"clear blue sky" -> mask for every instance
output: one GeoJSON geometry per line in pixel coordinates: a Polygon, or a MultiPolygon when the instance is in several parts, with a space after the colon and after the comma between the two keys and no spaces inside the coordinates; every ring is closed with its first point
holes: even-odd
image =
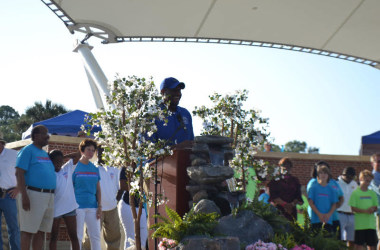
{"type": "MultiPolygon", "coordinates": [[[[110,81],[118,73],[123,76],[134,75],[148,77],[152,75],[158,86],[163,77],[173,76],[186,83],[181,105],[192,111],[195,105],[209,105],[207,96],[216,91],[220,93],[230,93],[237,89],[249,89],[249,98],[246,108],[255,108],[261,110],[263,117],[268,117],[272,141],[280,145],[292,140],[306,141],[308,145],[319,147],[322,154],[336,154],[357,155],[360,147],[361,136],[380,130],[380,117],[378,113],[378,93],[380,93],[380,70],[365,65],[327,57],[283,50],[232,45],[161,43],[127,43],[103,45],[95,38],[90,38],[89,43],[94,46],[93,53],[110,81]]],[[[44,102],[47,98],[70,109],[79,109],[90,112],[96,110],[80,56],[72,51],[75,38],[83,38],[83,35],[72,36],[62,22],[39,0],[0,0],[0,73],[0,105],[8,105],[13,107],[21,114],[36,101],[44,102]]],[[[195,133],[199,134],[200,122],[195,118],[195,133]]]]}

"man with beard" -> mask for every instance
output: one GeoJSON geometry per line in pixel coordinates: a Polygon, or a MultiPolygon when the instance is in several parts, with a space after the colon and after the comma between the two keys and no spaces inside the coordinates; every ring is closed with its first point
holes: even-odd
{"type": "Polygon", "coordinates": [[[171,114],[166,117],[169,120],[165,126],[163,121],[156,120],[157,132],[153,136],[154,140],[160,139],[167,140],[169,145],[175,145],[187,140],[193,140],[194,136],[192,124],[192,118],[190,112],[186,109],[182,107],[178,106],[180,100],[182,96],[181,90],[185,88],[185,84],[172,77],[168,77],[163,80],[160,86],[161,94],[163,95],[165,102],[169,104],[168,108],[171,114]]]}

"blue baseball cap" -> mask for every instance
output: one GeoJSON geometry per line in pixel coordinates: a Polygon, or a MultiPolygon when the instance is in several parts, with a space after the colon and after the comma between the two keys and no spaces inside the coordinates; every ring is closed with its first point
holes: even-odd
{"type": "Polygon", "coordinates": [[[179,86],[183,89],[185,88],[185,84],[183,82],[179,82],[176,78],[172,77],[168,77],[163,80],[160,86],[160,90],[167,89],[173,89],[179,86]]]}

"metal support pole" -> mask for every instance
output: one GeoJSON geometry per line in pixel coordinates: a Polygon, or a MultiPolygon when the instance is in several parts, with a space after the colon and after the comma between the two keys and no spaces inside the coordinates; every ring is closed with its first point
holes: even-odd
{"type": "Polygon", "coordinates": [[[104,109],[103,101],[99,92],[99,90],[96,85],[86,67],[85,66],[85,70],[90,86],[95,102],[97,109],[104,109]]]}
{"type": "Polygon", "coordinates": [[[94,97],[97,106],[105,107],[104,106],[100,96],[99,91],[100,89],[104,95],[109,96],[109,91],[107,88],[107,79],[105,75],[94,56],[91,51],[93,47],[84,43],[80,43],[77,39],[76,45],[73,51],[78,53],[81,55],[86,71],[94,97]],[[94,92],[93,87],[98,88],[94,92]],[[101,105],[100,104],[100,100],[101,101],[101,105]]]}

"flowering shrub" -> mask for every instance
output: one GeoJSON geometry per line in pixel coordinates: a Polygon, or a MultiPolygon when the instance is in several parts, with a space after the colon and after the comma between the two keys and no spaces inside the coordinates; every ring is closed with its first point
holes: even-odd
{"type": "Polygon", "coordinates": [[[176,247],[178,243],[174,240],[165,238],[163,238],[160,242],[158,246],[159,250],[163,250],[170,249],[176,247]]]}
{"type": "Polygon", "coordinates": [[[283,178],[283,174],[285,173],[281,173],[281,169],[279,166],[275,165],[269,165],[269,163],[262,160],[258,160],[256,161],[255,162],[255,166],[256,175],[254,179],[257,180],[264,180],[269,176],[273,179],[277,181],[278,180],[280,180],[280,178],[283,178]]]}
{"type": "Polygon", "coordinates": [[[272,242],[266,243],[260,240],[259,239],[256,243],[249,245],[246,248],[246,250],[288,250],[280,244],[278,244],[278,245],[272,242]]]}
{"type": "Polygon", "coordinates": [[[314,250],[314,248],[312,248],[304,244],[298,246],[296,246],[291,250],[314,250]]]}
{"type": "Polygon", "coordinates": [[[153,198],[153,194],[144,192],[143,187],[144,182],[148,181],[153,175],[154,171],[154,167],[149,165],[145,160],[150,159],[171,153],[170,147],[165,147],[165,141],[158,140],[154,142],[148,139],[151,135],[157,131],[156,120],[165,120],[168,112],[161,96],[158,92],[152,80],[147,81],[143,78],[134,77],[124,78],[117,77],[114,81],[109,83],[110,94],[106,97],[107,109],[98,111],[89,115],[87,122],[90,127],[95,126],[102,126],[102,131],[94,134],[95,138],[102,146],[104,150],[103,155],[103,159],[107,165],[121,168],[126,166],[126,173],[127,183],[130,195],[131,210],[135,225],[135,240],[137,249],[141,249],[140,234],[140,222],[143,206],[143,202],[151,203],[153,198]],[[138,211],[136,213],[134,197],[139,197],[138,211]]]}
{"type": "Polygon", "coordinates": [[[203,120],[203,128],[202,135],[218,135],[232,138],[234,141],[232,146],[235,150],[235,157],[231,160],[230,165],[238,175],[237,180],[237,188],[246,192],[246,186],[249,179],[248,168],[258,166],[265,167],[262,161],[256,161],[255,156],[258,149],[264,142],[267,136],[266,130],[268,119],[262,118],[259,111],[253,109],[247,110],[243,109],[243,103],[248,99],[248,90],[238,91],[232,95],[227,95],[223,96],[217,93],[209,97],[213,104],[212,109],[205,106],[195,107],[193,114],[199,117],[203,120]]]}

